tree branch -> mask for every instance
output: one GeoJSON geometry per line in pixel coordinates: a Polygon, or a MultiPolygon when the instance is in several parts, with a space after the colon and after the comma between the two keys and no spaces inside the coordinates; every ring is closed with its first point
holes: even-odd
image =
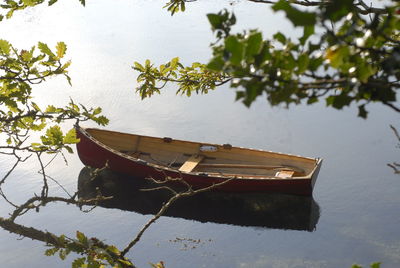
{"type": "MultiPolygon", "coordinates": [[[[146,223],[136,236],[125,248],[120,255],[125,256],[129,251],[141,238],[143,234],[157,219],[161,217],[170,206],[176,201],[181,198],[191,196],[203,192],[209,191],[226,183],[236,178],[231,178],[227,180],[209,186],[201,189],[193,190],[182,178],[178,178],[178,180],[189,186],[188,191],[178,193],[174,195],[163,205],[155,216],[146,223]]],[[[177,178],[166,178],[166,181],[170,180],[177,181],[177,178]]],[[[159,187],[153,189],[159,189],[159,187]]],[[[172,192],[176,192],[173,189],[172,192]]]]}

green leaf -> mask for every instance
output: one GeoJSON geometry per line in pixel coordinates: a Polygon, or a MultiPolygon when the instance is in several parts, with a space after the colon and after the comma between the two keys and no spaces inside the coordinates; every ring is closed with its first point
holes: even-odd
{"type": "Polygon", "coordinates": [[[43,53],[49,56],[54,58],[55,56],[54,54],[45,43],[39,42],[38,45],[39,50],[43,53]]]}
{"type": "Polygon", "coordinates": [[[303,35],[299,40],[302,45],[304,45],[308,38],[313,34],[314,34],[315,30],[315,29],[314,25],[307,25],[309,26],[305,26],[303,30],[303,35]]]}
{"type": "Polygon", "coordinates": [[[92,119],[98,124],[104,126],[108,124],[109,123],[109,119],[107,117],[103,116],[100,116],[95,119],[92,119]]]}
{"type": "Polygon", "coordinates": [[[47,106],[47,107],[45,111],[47,113],[55,113],[56,111],[56,107],[52,105],[51,105],[47,106]]]}
{"type": "Polygon", "coordinates": [[[9,19],[12,17],[15,9],[13,9],[9,10],[6,14],[6,18],[9,19]]]}
{"type": "Polygon", "coordinates": [[[218,38],[222,38],[224,36],[228,36],[232,26],[236,23],[236,18],[234,14],[229,12],[225,9],[226,10],[221,11],[217,14],[207,14],[207,17],[212,27],[212,32],[217,31],[217,36],[218,38]]]}
{"type": "Polygon", "coordinates": [[[56,125],[57,126],[53,126],[48,129],[47,128],[46,135],[55,141],[61,141],[63,136],[63,134],[61,130],[60,126],[56,125]]]}
{"type": "Polygon", "coordinates": [[[379,262],[375,262],[377,263],[372,263],[371,266],[371,268],[380,268],[380,264],[382,263],[379,262]]]}
{"type": "Polygon", "coordinates": [[[330,96],[326,99],[328,107],[329,106],[331,106],[337,109],[340,109],[344,107],[344,106],[348,106],[352,102],[353,98],[347,95],[347,94],[343,92],[339,95],[334,96],[330,96]]]}
{"type": "Polygon", "coordinates": [[[5,55],[9,55],[10,54],[11,46],[9,42],[5,40],[1,39],[0,40],[0,53],[5,55]]]}
{"type": "Polygon", "coordinates": [[[221,56],[217,56],[212,59],[211,60],[207,65],[207,68],[215,71],[219,71],[223,70],[225,63],[221,56]]]}
{"type": "MultiPolygon", "coordinates": [[[[365,104],[361,105],[359,105],[358,108],[359,112],[358,110],[358,116],[365,119],[367,118],[368,113],[365,108],[365,104]]],[[[372,265],[371,266],[372,268],[372,265]]]]}
{"type": "Polygon", "coordinates": [[[76,231],[76,236],[79,242],[84,243],[82,244],[86,245],[88,240],[87,241],[87,237],[81,232],[79,231],[76,231]]]}
{"type": "Polygon", "coordinates": [[[368,81],[369,77],[370,77],[376,73],[376,69],[372,66],[368,64],[361,64],[357,67],[357,71],[356,71],[358,79],[363,83],[369,82],[368,81]]]}
{"type": "Polygon", "coordinates": [[[98,107],[93,110],[93,115],[97,115],[101,113],[102,111],[101,107],[98,107]]]}
{"type": "Polygon", "coordinates": [[[229,36],[229,37],[225,39],[225,49],[231,53],[230,60],[230,62],[234,65],[240,65],[241,62],[243,58],[243,51],[244,53],[243,45],[242,43],[238,41],[238,39],[234,36],[229,36]]]}
{"type": "Polygon", "coordinates": [[[177,57],[173,58],[170,62],[170,66],[171,70],[176,70],[179,64],[179,57],[177,57]]]}
{"type": "Polygon", "coordinates": [[[340,46],[342,47],[334,47],[328,48],[327,52],[326,53],[326,57],[329,61],[330,65],[335,68],[339,68],[347,58],[349,54],[349,47],[345,46],[340,46]]]}
{"type": "Polygon", "coordinates": [[[68,131],[65,135],[63,141],[64,144],[74,144],[79,142],[79,140],[76,136],[76,134],[75,129],[72,129],[68,131]]]}
{"type": "Polygon", "coordinates": [[[297,62],[298,64],[298,68],[297,73],[300,74],[304,73],[307,70],[308,66],[310,60],[309,59],[308,54],[301,54],[298,58],[297,62]]]}
{"type": "Polygon", "coordinates": [[[256,32],[258,33],[251,34],[246,43],[246,54],[247,56],[251,56],[255,55],[259,53],[262,46],[262,35],[260,32],[256,32]]]}
{"type": "Polygon", "coordinates": [[[79,268],[83,267],[83,266],[85,263],[85,259],[83,256],[82,258],[78,258],[74,260],[72,264],[72,268],[79,268]]]}
{"type": "Polygon", "coordinates": [[[115,255],[119,255],[122,253],[114,246],[111,246],[107,247],[107,250],[115,254],[115,255]]]}
{"type": "Polygon", "coordinates": [[[61,260],[65,260],[65,259],[67,255],[67,254],[66,250],[60,250],[59,252],[59,256],[61,260]]]}
{"type": "MultiPolygon", "coordinates": [[[[133,265],[131,261],[126,260],[122,259],[118,259],[118,262],[126,266],[127,267],[131,267],[133,265]]],[[[157,266],[159,267],[161,268],[161,266],[157,266]]]]}
{"type": "Polygon", "coordinates": [[[334,1],[328,2],[324,9],[324,19],[328,19],[333,21],[337,21],[351,12],[354,8],[354,3],[353,5],[354,0],[336,0],[334,1]]]}
{"type": "Polygon", "coordinates": [[[134,67],[133,68],[138,71],[145,72],[145,68],[139,63],[138,62],[134,62],[134,67]]]}
{"type": "Polygon", "coordinates": [[[27,62],[31,61],[33,56],[31,52],[24,50],[22,50],[20,56],[21,54],[21,59],[22,57],[23,61],[27,62]]]}
{"type": "Polygon", "coordinates": [[[35,111],[41,111],[40,107],[35,103],[33,101],[31,104],[35,111]]]}
{"type": "Polygon", "coordinates": [[[30,0],[22,0],[23,3],[27,6],[33,6],[37,4],[36,1],[30,0]]]}
{"type": "Polygon", "coordinates": [[[221,28],[221,26],[223,22],[223,16],[217,14],[213,14],[209,13],[211,14],[207,14],[207,17],[211,25],[214,30],[217,29],[221,28]]]}
{"type": "Polygon", "coordinates": [[[286,38],[285,35],[280,32],[276,32],[278,33],[274,34],[273,38],[283,44],[287,43],[286,42],[286,38]]]}
{"type": "Polygon", "coordinates": [[[316,14],[314,13],[301,11],[293,7],[292,6],[289,2],[284,0],[280,0],[275,4],[271,8],[275,11],[283,10],[286,14],[286,17],[292,22],[294,26],[300,26],[315,25],[316,23],[316,14]]]}
{"type": "Polygon", "coordinates": [[[73,154],[73,150],[70,146],[66,145],[63,147],[69,152],[67,153],[73,154]]]}
{"type": "Polygon", "coordinates": [[[58,252],[59,248],[49,248],[51,249],[47,249],[45,252],[45,255],[48,256],[52,256],[56,253],[58,252]]]}
{"type": "Polygon", "coordinates": [[[309,97],[309,99],[307,101],[308,106],[309,105],[315,103],[319,101],[318,98],[319,97],[313,96],[309,97]]]}

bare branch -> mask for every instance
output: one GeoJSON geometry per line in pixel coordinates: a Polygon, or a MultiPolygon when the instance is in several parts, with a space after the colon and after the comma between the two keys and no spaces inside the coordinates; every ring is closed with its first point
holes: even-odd
{"type": "Polygon", "coordinates": [[[397,112],[400,112],[400,108],[391,103],[386,101],[382,101],[383,104],[391,108],[397,112]]]}
{"type": "Polygon", "coordinates": [[[98,196],[96,198],[88,199],[80,199],[76,200],[76,195],[75,195],[71,198],[65,198],[57,196],[52,197],[46,196],[47,197],[42,197],[36,196],[31,198],[17,208],[12,214],[10,218],[10,220],[14,221],[15,219],[28,211],[32,209],[36,209],[36,211],[39,207],[43,206],[48,203],[53,202],[63,202],[69,204],[73,204],[78,206],[89,205],[95,204],[99,202],[112,199],[112,197],[98,196]],[[40,204],[35,204],[35,203],[39,203],[40,204]]]}
{"type": "Polygon", "coordinates": [[[400,165],[396,163],[394,163],[392,164],[387,164],[387,166],[391,167],[394,171],[395,174],[400,174],[400,170],[396,167],[400,165]]]}
{"type": "Polygon", "coordinates": [[[396,128],[392,125],[390,125],[390,127],[393,131],[396,136],[396,137],[398,140],[399,142],[400,140],[400,136],[396,128]]]}
{"type": "MultiPolygon", "coordinates": [[[[363,15],[374,14],[387,14],[387,10],[383,8],[378,8],[366,5],[363,0],[359,0],[355,5],[356,11],[363,15]]],[[[325,6],[329,4],[335,0],[316,1],[312,1],[304,0],[305,1],[297,0],[290,0],[292,1],[287,1],[291,4],[308,7],[320,7],[325,6]]],[[[279,1],[263,0],[248,0],[248,1],[257,3],[270,4],[275,4],[279,1]]]]}

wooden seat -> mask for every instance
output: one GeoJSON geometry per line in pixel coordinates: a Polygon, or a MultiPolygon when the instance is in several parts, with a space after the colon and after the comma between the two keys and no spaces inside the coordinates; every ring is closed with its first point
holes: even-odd
{"type": "Polygon", "coordinates": [[[204,156],[200,155],[192,155],[179,169],[179,171],[184,172],[189,172],[193,171],[196,166],[204,159],[204,156]]]}
{"type": "Polygon", "coordinates": [[[282,178],[289,178],[293,177],[293,176],[295,172],[290,170],[281,170],[283,171],[278,171],[275,176],[275,177],[282,178]]]}

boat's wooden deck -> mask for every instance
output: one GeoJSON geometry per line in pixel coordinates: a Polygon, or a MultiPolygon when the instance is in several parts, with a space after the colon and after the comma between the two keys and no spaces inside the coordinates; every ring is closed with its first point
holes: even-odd
{"type": "Polygon", "coordinates": [[[250,149],[227,146],[176,140],[168,138],[158,138],[94,129],[86,129],[95,139],[113,149],[139,159],[162,166],[166,166],[184,172],[205,172],[211,174],[216,174],[249,177],[270,177],[277,176],[277,172],[282,171],[280,176],[285,177],[292,177],[307,176],[315,167],[316,163],[315,159],[250,149]]]}

